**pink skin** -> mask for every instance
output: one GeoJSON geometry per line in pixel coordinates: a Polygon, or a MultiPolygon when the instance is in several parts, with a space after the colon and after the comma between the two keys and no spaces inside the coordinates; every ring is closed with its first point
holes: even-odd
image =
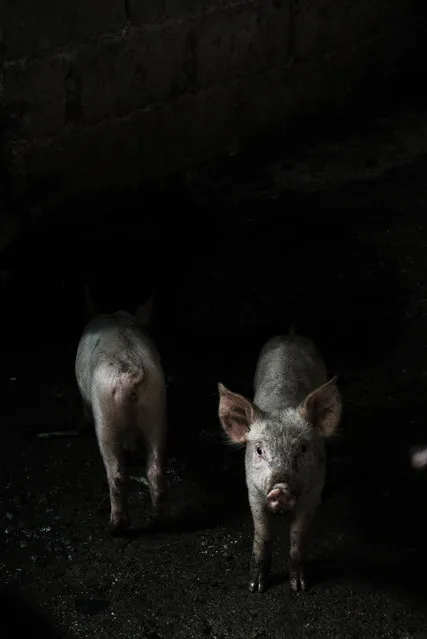
{"type": "Polygon", "coordinates": [[[272,490],[268,493],[267,498],[268,509],[272,512],[275,513],[293,510],[296,504],[296,497],[290,492],[289,485],[281,483],[275,485],[272,490]]]}
{"type": "MultiPolygon", "coordinates": [[[[304,542],[314,514],[319,504],[325,476],[325,457],[323,439],[332,436],[338,427],[342,409],[341,396],[334,377],[310,391],[301,402],[298,398],[300,364],[293,370],[295,359],[299,346],[290,347],[288,341],[284,340],[282,346],[265,350],[257,366],[255,395],[265,404],[262,410],[256,403],[227,389],[223,384],[218,384],[220,398],[218,413],[221,424],[230,441],[237,445],[247,444],[245,457],[246,479],[254,529],[249,580],[249,592],[263,592],[267,585],[272,555],[273,533],[270,514],[294,511],[290,524],[289,579],[292,591],[304,590],[303,557],[304,542]],[[311,456],[305,456],[312,439],[316,441],[311,456]],[[268,400],[272,388],[276,394],[276,405],[268,400]],[[290,483],[295,485],[297,495],[285,480],[290,470],[290,483]],[[278,414],[277,407],[285,404],[290,407],[278,414]],[[286,380],[286,394],[282,387],[282,378],[286,380]],[[264,442],[266,442],[267,455],[265,455],[264,442]],[[288,360],[285,352],[289,346],[288,360]]],[[[322,362],[307,351],[301,350],[305,362],[307,353],[317,371],[316,380],[326,376],[322,362]]],[[[306,375],[307,384],[311,385],[310,374],[306,375]]]]}
{"type": "Polygon", "coordinates": [[[424,469],[427,465],[427,448],[426,448],[412,452],[411,457],[411,463],[414,469],[424,469]]]}

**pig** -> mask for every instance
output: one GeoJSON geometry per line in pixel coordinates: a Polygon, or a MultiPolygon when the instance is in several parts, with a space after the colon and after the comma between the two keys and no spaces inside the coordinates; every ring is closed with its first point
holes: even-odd
{"type": "Polygon", "coordinates": [[[116,536],[131,527],[127,504],[127,473],[125,461],[125,452],[135,452],[138,443],[145,443],[147,451],[147,477],[152,505],[155,513],[159,513],[163,505],[165,492],[165,453],[167,432],[166,385],[161,359],[155,345],[146,331],[151,319],[153,298],[139,307],[134,315],[123,310],[110,314],[97,315],[86,325],[78,345],[75,363],[75,374],[86,417],[94,422],[97,440],[108,480],[110,503],[109,531],[116,536]]]}
{"type": "Polygon", "coordinates": [[[427,464],[427,447],[422,448],[413,448],[410,452],[410,458],[411,464],[414,469],[421,470],[426,468],[427,464]]]}
{"type": "Polygon", "coordinates": [[[323,357],[311,340],[292,331],[287,335],[279,335],[268,340],[263,347],[258,359],[254,381],[254,401],[227,389],[222,383],[218,383],[219,399],[219,420],[231,444],[246,446],[245,455],[246,482],[254,529],[249,584],[250,592],[262,592],[266,589],[272,554],[272,516],[277,513],[290,513],[289,581],[292,591],[307,589],[303,568],[303,549],[308,530],[321,499],[326,473],[325,439],[336,433],[342,414],[342,401],[335,375],[327,382],[327,373],[323,357]]]}

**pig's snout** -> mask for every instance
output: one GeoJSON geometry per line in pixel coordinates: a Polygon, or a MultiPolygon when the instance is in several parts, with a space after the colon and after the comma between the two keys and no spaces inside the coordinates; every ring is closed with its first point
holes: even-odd
{"type": "Polygon", "coordinates": [[[268,508],[274,513],[292,510],[296,504],[296,497],[291,491],[288,484],[284,483],[277,483],[267,495],[267,500],[268,508]]]}

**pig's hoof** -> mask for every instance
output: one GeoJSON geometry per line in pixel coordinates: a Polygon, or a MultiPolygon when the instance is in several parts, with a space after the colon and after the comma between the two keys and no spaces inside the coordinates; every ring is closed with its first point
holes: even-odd
{"type": "Polygon", "coordinates": [[[302,570],[299,570],[299,571],[290,575],[290,585],[293,592],[304,591],[306,590],[306,584],[304,574],[302,570]]]}
{"type": "Polygon", "coordinates": [[[266,587],[266,576],[262,572],[258,572],[252,574],[249,581],[248,587],[250,592],[257,592],[261,593],[265,591],[266,587]]]}
{"type": "Polygon", "coordinates": [[[110,520],[109,525],[109,531],[112,536],[119,536],[125,534],[129,529],[130,525],[130,521],[128,517],[122,516],[110,520]]]}

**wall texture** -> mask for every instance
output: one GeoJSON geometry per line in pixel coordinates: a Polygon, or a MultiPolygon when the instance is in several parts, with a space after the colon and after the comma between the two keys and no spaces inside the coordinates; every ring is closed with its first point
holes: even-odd
{"type": "Polygon", "coordinates": [[[67,193],[75,193],[110,186],[131,185],[165,175],[203,160],[238,150],[249,138],[290,125],[293,114],[305,107],[315,109],[319,101],[334,98],[338,101],[363,88],[366,78],[378,86],[392,75],[413,48],[416,30],[422,23],[416,3],[405,0],[164,0],[33,0],[2,0],[0,7],[0,52],[2,67],[0,86],[2,167],[12,188],[67,193]]]}

